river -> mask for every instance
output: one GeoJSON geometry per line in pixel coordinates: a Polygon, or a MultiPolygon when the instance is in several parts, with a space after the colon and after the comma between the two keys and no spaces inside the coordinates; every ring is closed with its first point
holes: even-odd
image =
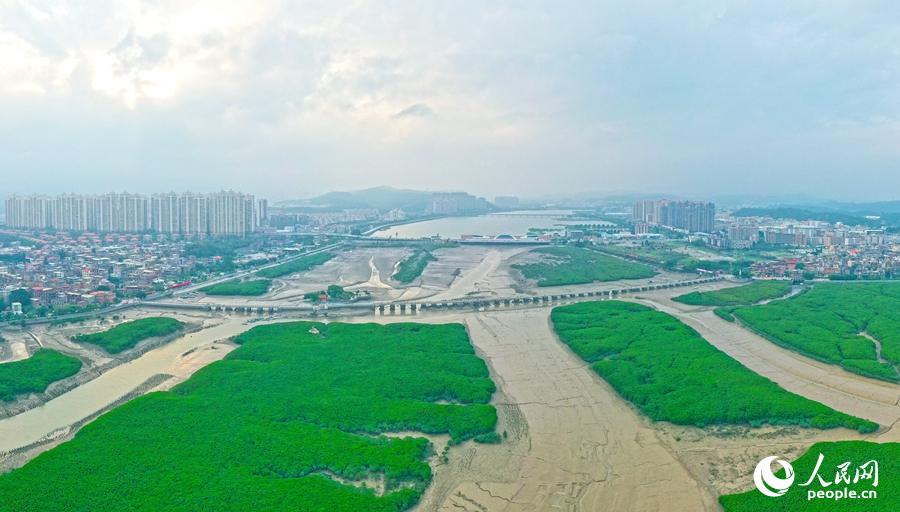
{"type": "Polygon", "coordinates": [[[580,224],[607,225],[612,226],[612,223],[598,220],[564,220],[563,218],[573,213],[573,210],[538,210],[534,211],[517,211],[498,214],[464,217],[449,217],[389,227],[377,232],[372,236],[381,237],[418,238],[436,236],[458,240],[462,235],[474,234],[485,235],[495,235],[506,234],[520,236],[526,235],[530,228],[565,230],[565,226],[580,224]],[[553,215],[556,217],[517,217],[516,215],[553,215]]]}
{"type": "Polygon", "coordinates": [[[247,317],[235,316],[223,324],[184,336],[151,351],[132,361],[111,369],[95,379],[64,394],[38,407],[12,417],[0,420],[0,451],[7,451],[33,443],[52,432],[76,422],[100,410],[129,392],[155,374],[165,373],[182,354],[189,350],[212,342],[229,338],[249,329],[254,325],[243,325],[247,317]]]}

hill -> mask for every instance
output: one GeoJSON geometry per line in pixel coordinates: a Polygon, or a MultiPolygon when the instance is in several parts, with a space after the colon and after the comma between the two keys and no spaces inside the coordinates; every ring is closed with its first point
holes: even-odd
{"type": "Polygon", "coordinates": [[[882,223],[881,219],[868,219],[863,216],[859,216],[837,211],[815,211],[807,209],[784,207],[776,208],[743,208],[734,212],[734,217],[771,217],[775,219],[794,219],[800,221],[813,220],[834,223],[840,222],[851,226],[860,225],[872,227],[881,227],[882,223]]]}
{"type": "Polygon", "coordinates": [[[399,208],[412,213],[420,213],[425,210],[426,203],[432,196],[431,192],[420,191],[382,186],[357,191],[345,192],[330,192],[308,200],[296,200],[284,201],[277,203],[278,206],[301,207],[308,204],[304,209],[315,211],[336,211],[346,209],[375,208],[381,211],[388,211],[394,208],[399,208]]]}

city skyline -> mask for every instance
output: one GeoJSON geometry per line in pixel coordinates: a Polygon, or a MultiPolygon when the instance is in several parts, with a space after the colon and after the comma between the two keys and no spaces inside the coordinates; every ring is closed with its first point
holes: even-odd
{"type": "Polygon", "coordinates": [[[253,233],[258,223],[255,197],[239,192],[223,191],[204,194],[187,192],[181,193],[156,193],[149,195],[122,193],[94,194],[63,194],[52,196],[38,194],[22,195],[10,195],[5,198],[5,227],[25,229],[48,229],[109,232],[119,231],[134,232],[152,232],[168,234],[211,234],[244,236],[253,233]]]}

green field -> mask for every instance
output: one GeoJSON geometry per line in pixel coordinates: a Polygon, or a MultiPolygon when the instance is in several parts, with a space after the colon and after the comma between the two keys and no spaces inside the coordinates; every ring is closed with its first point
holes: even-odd
{"type": "Polygon", "coordinates": [[[106,331],[96,333],[73,336],[73,340],[80,343],[89,343],[100,346],[110,353],[115,354],[134,347],[138,342],[151,337],[164,336],[175,332],[184,327],[183,323],[175,319],[163,317],[151,317],[123,323],[106,331]]]}
{"type": "Polygon", "coordinates": [[[315,266],[320,265],[328,261],[335,256],[329,252],[323,252],[316,254],[305,256],[299,258],[282,264],[267,268],[262,269],[256,272],[257,276],[269,279],[274,278],[293,273],[305,271],[315,266]]]}
{"type": "Polygon", "coordinates": [[[900,364],[900,283],[829,283],[816,283],[807,293],[763,305],[736,309],[732,314],[745,324],[775,343],[821,361],[842,366],[846,370],[873,378],[894,382],[900,381],[900,377],[891,364],[900,364]],[[878,361],[875,343],[860,334],[864,332],[880,341],[882,348],[881,355],[888,363],[878,361]]]}
{"type": "Polygon", "coordinates": [[[545,261],[537,263],[512,265],[528,279],[536,279],[540,287],[591,283],[597,281],[610,281],[622,279],[635,279],[652,277],[656,273],[649,267],[599,253],[593,250],[575,247],[548,247],[534,250],[530,252],[543,255],[545,261]]]}
{"type": "Polygon", "coordinates": [[[82,368],[82,362],[78,359],[50,349],[40,349],[27,359],[8,363],[0,364],[0,398],[4,401],[14,401],[18,396],[30,393],[44,392],[50,383],[76,374],[82,368]]]}
{"type": "Polygon", "coordinates": [[[691,256],[686,250],[687,246],[679,243],[665,242],[648,242],[642,245],[636,246],[603,245],[596,249],[602,252],[619,255],[637,261],[660,267],[669,271],[694,273],[698,269],[713,271],[719,271],[730,274],[748,276],[750,275],[750,265],[755,261],[751,259],[721,259],[719,254],[706,251],[699,247],[691,247],[692,251],[703,252],[709,256],[705,259],[701,259],[691,256]]]}
{"type": "Polygon", "coordinates": [[[390,325],[293,322],[257,327],[234,339],[240,346],[223,360],[207,366],[170,391],[150,393],[109,412],[83,428],[73,439],[39,456],[21,468],[0,477],[0,511],[104,511],[137,510],[193,511],[250,510],[395,512],[413,506],[433,477],[426,459],[433,449],[425,438],[380,436],[384,432],[449,433],[454,443],[494,431],[497,410],[487,404],[495,390],[486,363],[476,356],[463,325],[394,324],[390,325]],[[381,496],[360,486],[339,483],[337,479],[360,484],[366,479],[383,479],[386,492],[381,496]]]}
{"type": "Polygon", "coordinates": [[[271,281],[266,279],[246,281],[242,282],[236,279],[202,288],[198,291],[211,295],[244,296],[258,296],[266,293],[271,285],[271,281]]]}
{"type": "Polygon", "coordinates": [[[778,298],[787,295],[791,290],[791,281],[758,280],[747,285],[708,292],[693,292],[673,298],[672,300],[690,305],[717,306],[750,305],[765,300],[778,298]]]}
{"type": "Polygon", "coordinates": [[[396,280],[402,283],[410,283],[421,275],[430,260],[436,260],[428,251],[417,249],[411,256],[400,263],[397,271],[392,277],[396,280]]]}
{"type": "Polygon", "coordinates": [[[625,398],[631,401],[654,421],[666,421],[683,425],[696,424],[700,425],[725,423],[758,425],[766,422],[774,424],[796,424],[824,429],[843,426],[865,432],[877,430],[878,424],[850,416],[786,391],[773,382],[753,372],[711,345],[694,330],[671,316],[638,304],[615,301],[583,303],[554,308],[550,317],[560,339],[568,345],[625,398]]]}
{"type": "MultiPolygon", "coordinates": [[[[727,512],[839,511],[880,512],[900,509],[900,481],[896,477],[900,472],[900,444],[894,443],[879,444],[861,441],[817,442],[796,461],[789,461],[796,475],[793,484],[782,497],[767,497],[756,489],[740,494],[719,496],[719,501],[727,512]],[[855,491],[858,497],[861,491],[877,491],[877,497],[866,499],[845,497],[839,500],[826,497],[809,499],[809,492],[830,491],[855,491]],[[861,465],[873,460],[877,462],[879,476],[878,487],[874,486],[874,470],[869,478],[860,478],[854,483],[861,465]],[[818,474],[829,485],[824,487],[817,477],[808,486],[804,486],[814,473],[820,454],[824,456],[818,474]],[[845,474],[837,466],[850,462],[845,474]],[[847,475],[837,481],[838,474],[847,475]]],[[[780,469],[774,473],[779,478],[785,478],[785,471],[776,463],[771,467],[780,469]]],[[[873,469],[871,464],[863,472],[873,469]]],[[[772,451],[771,456],[781,455],[772,451]]]]}

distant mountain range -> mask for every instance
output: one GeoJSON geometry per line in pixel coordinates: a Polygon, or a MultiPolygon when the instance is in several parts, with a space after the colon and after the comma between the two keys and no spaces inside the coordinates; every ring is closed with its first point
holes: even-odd
{"type": "Polygon", "coordinates": [[[357,191],[345,192],[330,192],[314,198],[303,200],[292,200],[277,202],[273,206],[277,207],[282,206],[311,211],[340,211],[346,209],[375,208],[381,211],[388,211],[394,208],[399,208],[407,212],[420,213],[424,211],[428,200],[432,198],[432,192],[393,188],[388,186],[382,186],[357,191]]]}
{"type": "Polygon", "coordinates": [[[816,204],[798,205],[778,205],[773,207],[755,208],[742,208],[735,211],[734,216],[766,216],[774,218],[805,220],[816,220],[833,223],[840,222],[849,225],[862,225],[874,228],[885,226],[900,226],[900,201],[889,201],[866,203],[848,203],[833,201],[829,201],[816,204]]]}

